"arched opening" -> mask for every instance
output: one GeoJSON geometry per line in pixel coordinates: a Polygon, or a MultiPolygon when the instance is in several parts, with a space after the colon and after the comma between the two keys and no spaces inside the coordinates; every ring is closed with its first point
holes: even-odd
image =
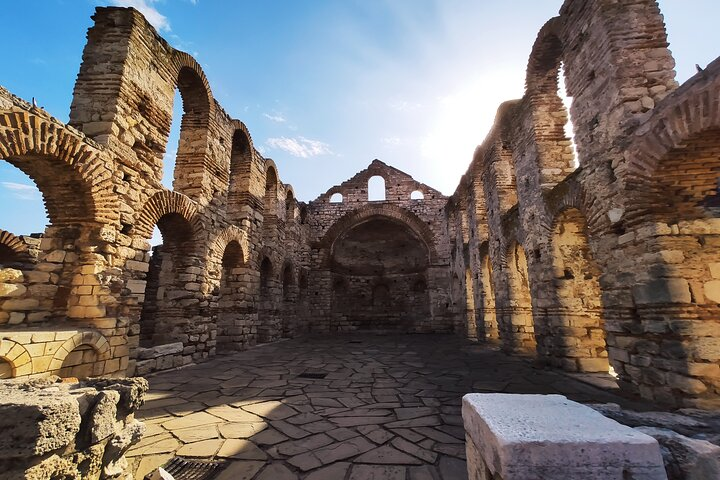
{"type": "Polygon", "coordinates": [[[272,276],[273,270],[271,261],[268,257],[264,257],[261,263],[260,270],[260,289],[261,299],[266,299],[270,294],[271,287],[270,283],[272,276]]]}
{"type": "Polygon", "coordinates": [[[424,199],[424,195],[422,191],[418,190],[414,190],[416,191],[411,192],[410,198],[412,199],[410,200],[422,200],[424,199]]]}
{"type": "Polygon", "coordinates": [[[300,209],[300,223],[304,225],[305,223],[306,225],[307,221],[308,210],[306,205],[303,205],[300,209]]]}
{"type": "Polygon", "coordinates": [[[283,290],[283,299],[285,302],[289,302],[293,300],[294,295],[292,289],[294,281],[292,265],[288,264],[284,267],[283,274],[282,286],[283,290]]]}
{"type": "Polygon", "coordinates": [[[278,214],[278,180],[277,173],[274,167],[268,165],[266,173],[265,193],[264,197],[263,218],[263,230],[265,235],[271,235],[276,231],[278,214]]]}
{"type": "Polygon", "coordinates": [[[161,185],[169,190],[172,190],[175,173],[176,159],[178,152],[178,145],[180,140],[181,124],[183,113],[183,107],[182,98],[178,89],[175,89],[172,108],[172,115],[167,143],[168,147],[163,156],[161,185]]]}
{"type": "Polygon", "coordinates": [[[466,266],[465,275],[465,334],[468,339],[477,340],[478,338],[478,329],[476,321],[475,301],[473,279],[472,272],[470,268],[466,266]]]}
{"type": "Polygon", "coordinates": [[[295,204],[296,204],[293,193],[290,189],[287,192],[285,204],[286,221],[290,221],[294,220],[295,216],[295,204]]]}
{"type": "Polygon", "coordinates": [[[182,100],[182,119],[180,125],[179,138],[175,162],[173,182],[173,189],[195,199],[202,193],[202,187],[197,177],[204,173],[211,96],[199,73],[189,67],[185,66],[179,69],[177,84],[177,89],[182,100]]]}
{"type": "Polygon", "coordinates": [[[266,255],[261,262],[260,267],[260,289],[258,315],[258,341],[261,343],[269,342],[278,339],[282,332],[282,323],[281,298],[280,286],[275,276],[274,268],[270,259],[266,255]]]}
{"type": "Polygon", "coordinates": [[[492,275],[492,267],[489,255],[485,255],[480,262],[482,269],[481,275],[482,295],[482,302],[483,322],[485,326],[485,338],[490,339],[497,339],[499,335],[496,315],[495,302],[495,296],[492,275]]]}
{"type": "Polygon", "coordinates": [[[540,186],[547,191],[560,182],[577,167],[578,162],[576,158],[572,132],[572,126],[566,105],[570,106],[572,101],[571,92],[567,91],[565,80],[565,71],[563,63],[563,46],[559,38],[551,32],[542,32],[533,49],[528,67],[527,92],[532,101],[534,126],[539,145],[540,186]]]}
{"type": "Polygon", "coordinates": [[[340,193],[334,193],[330,198],[330,203],[342,203],[343,201],[343,195],[340,193]]]}
{"type": "Polygon", "coordinates": [[[57,375],[63,378],[67,378],[74,377],[80,379],[88,378],[102,374],[102,365],[98,365],[98,355],[96,350],[91,345],[83,344],[73,349],[65,358],[57,375]]]}
{"type": "Polygon", "coordinates": [[[573,371],[598,372],[607,372],[609,368],[605,338],[604,323],[602,318],[601,291],[599,280],[600,270],[592,258],[588,238],[586,220],[580,211],[574,208],[563,211],[556,220],[552,238],[553,248],[553,265],[555,293],[559,309],[556,315],[549,314],[547,329],[549,338],[538,339],[546,344],[545,349],[550,354],[555,365],[573,371]]]}
{"type": "Polygon", "coordinates": [[[227,205],[229,218],[232,222],[238,223],[249,214],[248,210],[250,190],[250,181],[252,165],[252,159],[253,153],[250,139],[246,131],[240,128],[235,130],[232,140],[231,148],[230,171],[227,205]]]}
{"type": "Polygon", "coordinates": [[[534,332],[534,326],[532,310],[532,303],[529,282],[527,259],[523,248],[518,242],[513,242],[508,250],[507,259],[508,284],[509,288],[508,295],[510,303],[509,334],[509,339],[512,344],[512,348],[516,348],[528,352],[534,353],[536,349],[536,342],[534,332]]]}
{"type": "Polygon", "coordinates": [[[386,201],[386,190],[385,179],[378,175],[376,175],[371,177],[368,181],[368,201],[386,201]]]}
{"type": "Polygon", "coordinates": [[[0,380],[12,378],[14,377],[14,369],[11,363],[4,358],[0,356],[0,380]]]}
{"type": "Polygon", "coordinates": [[[153,247],[146,279],[146,285],[140,320],[140,347],[148,348],[172,341],[172,324],[184,322],[184,315],[180,300],[192,297],[192,292],[186,290],[186,281],[181,279],[181,275],[192,260],[187,257],[192,248],[193,230],[189,222],[179,213],[168,213],[160,217],[156,224],[162,239],[162,244],[153,247]]]}
{"type": "Polygon", "coordinates": [[[406,224],[391,218],[379,215],[370,217],[352,225],[339,235],[332,246],[330,262],[335,284],[332,309],[335,325],[339,328],[374,330],[420,331],[429,316],[429,297],[427,289],[415,290],[418,277],[425,278],[429,262],[428,247],[415,231],[406,224]]]}
{"type": "Polygon", "coordinates": [[[219,292],[217,303],[218,348],[234,350],[241,349],[250,342],[249,324],[245,307],[248,287],[245,278],[247,273],[244,263],[244,255],[242,247],[238,241],[232,240],[226,245],[221,262],[221,272],[219,292]]]}
{"type": "Polygon", "coordinates": [[[8,206],[15,205],[19,208],[4,208],[2,222],[0,228],[19,234],[42,233],[50,222],[43,200],[43,195],[33,180],[21,170],[15,167],[10,162],[0,160],[0,200],[0,204],[8,206]]]}

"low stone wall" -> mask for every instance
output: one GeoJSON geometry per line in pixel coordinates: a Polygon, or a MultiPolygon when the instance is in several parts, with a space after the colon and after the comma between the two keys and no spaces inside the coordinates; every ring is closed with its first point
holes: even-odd
{"type": "Polygon", "coordinates": [[[61,383],[58,376],[25,382],[9,381],[0,382],[0,445],[0,480],[11,479],[45,480],[58,479],[131,479],[124,454],[131,446],[139,441],[145,431],[145,425],[134,418],[134,412],[142,405],[144,394],[148,388],[148,382],[141,378],[88,380],[76,383],[61,383]]]}
{"type": "Polygon", "coordinates": [[[150,348],[138,348],[138,358],[135,369],[135,375],[146,375],[150,373],[188,365],[193,362],[191,353],[186,353],[185,348],[182,342],[177,342],[157,346],[150,348]]]}

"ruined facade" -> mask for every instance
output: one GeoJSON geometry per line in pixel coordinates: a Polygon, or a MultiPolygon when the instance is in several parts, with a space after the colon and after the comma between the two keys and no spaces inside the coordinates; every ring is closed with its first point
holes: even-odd
{"type": "Polygon", "coordinates": [[[188,55],[171,48],[134,9],[97,8],[75,88],[68,126],[0,88],[0,157],[32,177],[42,193],[51,223],[39,238],[0,233],[0,377],[140,375],[204,360],[216,354],[303,333],[356,331],[452,332],[480,341],[497,342],[505,349],[569,371],[606,372],[612,366],[623,389],[671,406],[718,407],[720,399],[720,225],[716,196],[719,161],[715,133],[720,127],[720,64],[714,63],[678,87],[662,18],[655,1],[569,0],[541,30],[529,58],[525,96],[500,105],[494,127],[477,150],[455,193],[449,198],[380,161],[307,204],[298,201],[273,162],[258,153],[246,125],[228,115],[216,101],[200,66],[188,55]],[[161,186],[163,155],[167,149],[175,89],[181,93],[184,110],[172,191],[161,186]],[[570,97],[574,144],[564,131],[569,116],[557,92],[561,71],[570,97]],[[385,198],[368,198],[368,183],[380,176],[385,198]],[[157,225],[164,244],[151,250],[149,240],[157,225]]]}

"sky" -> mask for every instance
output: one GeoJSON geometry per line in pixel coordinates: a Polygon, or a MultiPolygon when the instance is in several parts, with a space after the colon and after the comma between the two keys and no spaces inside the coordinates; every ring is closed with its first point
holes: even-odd
{"type": "MultiPolygon", "coordinates": [[[[170,0],[6,0],[3,4],[3,32],[5,40],[0,85],[28,101],[33,97],[52,115],[66,122],[91,16],[97,5],[135,6],[173,46],[194,56],[204,69],[214,95],[229,114],[247,124],[257,149],[278,164],[281,181],[292,184],[298,200],[309,201],[360,171],[376,157],[450,196],[471,161],[475,146],[483,141],[491,126],[499,103],[522,96],[528,57],[540,27],[560,10],[561,0],[170,0]]],[[[696,73],[695,64],[706,65],[720,53],[720,31],[715,24],[720,12],[718,0],[660,0],[680,83],[696,73]]],[[[20,235],[43,231],[47,222],[41,196],[30,178],[0,159],[0,228],[20,235]]],[[[176,95],[174,122],[165,160],[164,184],[171,186],[173,159],[177,146],[181,104],[176,95]]]]}

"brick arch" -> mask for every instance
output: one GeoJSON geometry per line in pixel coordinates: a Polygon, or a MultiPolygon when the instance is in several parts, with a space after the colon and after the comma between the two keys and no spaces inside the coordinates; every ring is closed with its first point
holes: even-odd
{"type": "Polygon", "coordinates": [[[375,205],[370,204],[348,213],[336,221],[328,230],[318,243],[318,247],[326,249],[325,265],[329,265],[331,249],[334,243],[342,234],[363,221],[375,217],[386,217],[399,222],[410,228],[425,244],[428,251],[430,264],[437,263],[437,253],[432,230],[418,217],[413,213],[401,207],[390,204],[375,205]]]}
{"type": "MultiPolygon", "coordinates": [[[[175,69],[175,78],[179,84],[181,74],[185,68],[188,73],[192,71],[198,82],[195,86],[199,89],[191,93],[202,94],[198,98],[207,109],[202,111],[210,119],[215,112],[215,103],[210,84],[200,64],[190,55],[185,52],[176,50],[173,52],[172,63],[175,69]]],[[[181,85],[177,85],[179,89],[181,85]]]]}
{"type": "Polygon", "coordinates": [[[545,203],[548,215],[540,224],[540,230],[550,235],[555,228],[558,217],[567,210],[572,209],[577,209],[583,216],[586,220],[589,234],[596,232],[603,227],[600,215],[593,216],[591,206],[587,204],[586,194],[582,184],[575,177],[571,177],[556,186],[545,198],[545,203]]]}
{"type": "Polygon", "coordinates": [[[152,235],[154,227],[162,216],[171,213],[175,213],[181,216],[191,225],[194,235],[197,236],[202,232],[202,227],[195,203],[187,197],[177,192],[162,190],[153,195],[143,206],[138,215],[133,229],[133,233],[148,240],[152,235]]]}
{"type": "Polygon", "coordinates": [[[110,345],[106,338],[98,332],[93,331],[77,332],[64,342],[54,355],[48,367],[48,372],[54,372],[60,370],[64,361],[68,354],[81,345],[88,345],[94,349],[97,354],[97,360],[100,361],[110,358],[110,345]]]}
{"type": "Polygon", "coordinates": [[[5,111],[0,114],[0,157],[25,173],[35,182],[42,193],[51,223],[96,222],[106,224],[113,224],[119,221],[119,204],[112,188],[113,163],[106,157],[102,156],[101,151],[83,137],[51,119],[23,111],[5,111]]]}
{"type": "Polygon", "coordinates": [[[202,194],[202,190],[197,186],[194,179],[202,175],[208,167],[209,159],[209,144],[210,126],[215,114],[215,104],[208,81],[198,63],[187,52],[173,51],[171,66],[175,68],[175,85],[179,91],[182,99],[183,111],[180,129],[180,135],[176,157],[174,174],[173,189],[196,198],[202,194]]]}
{"type": "Polygon", "coordinates": [[[234,225],[232,225],[219,232],[211,243],[209,254],[209,258],[214,259],[222,259],[223,255],[228,244],[234,241],[240,245],[242,252],[242,257],[243,264],[247,264],[249,260],[249,252],[250,248],[247,233],[234,225]]]}
{"type": "Polygon", "coordinates": [[[560,37],[561,17],[554,17],[547,21],[540,30],[531,51],[526,72],[526,94],[531,97],[539,93],[546,93],[550,88],[557,92],[557,79],[558,69],[562,61],[563,51],[563,45],[560,37]]]}
{"type": "Polygon", "coordinates": [[[6,360],[10,365],[12,369],[12,378],[29,375],[33,373],[32,362],[32,358],[30,354],[22,344],[7,338],[2,338],[0,341],[0,358],[6,360]]]}
{"type": "Polygon", "coordinates": [[[31,257],[26,244],[17,236],[5,230],[0,229],[0,245],[10,250],[18,261],[27,261],[31,259],[31,257]]]}
{"type": "MultiPolygon", "coordinates": [[[[540,31],[531,53],[527,67],[525,99],[531,110],[534,139],[537,144],[538,182],[543,190],[547,190],[559,183],[575,168],[574,159],[575,155],[565,131],[565,127],[569,119],[567,110],[559,94],[561,68],[563,64],[564,46],[560,36],[561,18],[555,17],[547,22],[540,31]]],[[[516,127],[521,128],[521,121],[516,127]]]]}
{"type": "Polygon", "coordinates": [[[231,126],[233,131],[231,143],[230,154],[228,184],[227,209],[230,220],[239,224],[244,214],[243,207],[255,205],[252,198],[251,189],[252,168],[255,149],[251,135],[245,124],[238,120],[231,120],[231,126]]]}
{"type": "Polygon", "coordinates": [[[687,147],[688,142],[710,135],[720,138],[720,117],[717,113],[717,103],[720,96],[720,61],[716,60],[706,68],[704,72],[697,74],[655,107],[647,121],[637,129],[634,136],[625,150],[625,162],[615,168],[615,175],[625,180],[625,189],[629,198],[628,209],[632,209],[634,205],[648,201],[645,197],[650,194],[663,195],[663,192],[652,192],[664,181],[659,173],[664,162],[675,152],[681,151],[687,147]]]}

